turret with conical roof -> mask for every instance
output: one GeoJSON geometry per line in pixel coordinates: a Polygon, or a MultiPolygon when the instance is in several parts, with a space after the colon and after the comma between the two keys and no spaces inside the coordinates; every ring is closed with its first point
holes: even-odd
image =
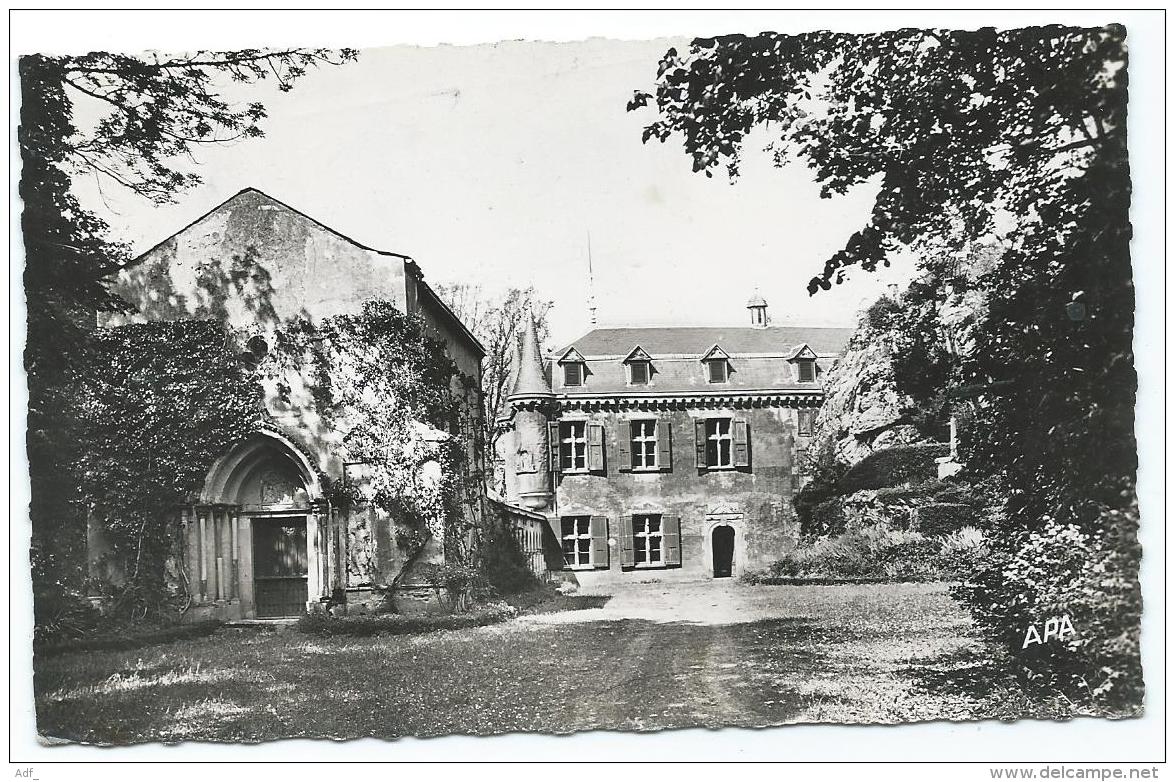
{"type": "Polygon", "coordinates": [[[533,316],[528,316],[527,325],[517,357],[515,379],[511,392],[507,397],[508,435],[503,438],[505,445],[503,456],[508,464],[508,474],[516,479],[507,483],[507,499],[540,512],[552,510],[553,495],[548,461],[550,457],[548,424],[555,397],[547,378],[540,349],[537,328],[533,316]]]}
{"type": "Polygon", "coordinates": [[[534,401],[552,399],[554,395],[547,379],[540,350],[536,324],[533,317],[528,317],[528,326],[524,333],[518,357],[517,373],[513,388],[507,399],[512,405],[516,402],[534,401]]]}

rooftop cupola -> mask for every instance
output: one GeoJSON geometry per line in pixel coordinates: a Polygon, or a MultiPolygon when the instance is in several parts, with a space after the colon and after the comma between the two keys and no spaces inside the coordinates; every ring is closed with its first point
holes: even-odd
{"type": "Polygon", "coordinates": [[[751,314],[751,325],[757,328],[765,328],[767,325],[767,302],[757,291],[748,302],[746,306],[751,314]]]}

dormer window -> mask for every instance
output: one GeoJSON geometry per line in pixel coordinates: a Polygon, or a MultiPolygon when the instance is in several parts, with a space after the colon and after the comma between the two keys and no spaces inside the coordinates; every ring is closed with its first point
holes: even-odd
{"type": "Polygon", "coordinates": [[[802,383],[808,383],[815,382],[816,378],[816,371],[815,360],[811,359],[801,359],[796,362],[797,366],[798,381],[802,383]]]}
{"type": "Polygon", "coordinates": [[[562,365],[564,374],[564,386],[583,386],[583,365],[580,363],[568,363],[562,365]]]}
{"type": "Polygon", "coordinates": [[[638,345],[628,355],[624,361],[627,371],[628,384],[632,386],[645,386],[650,384],[653,370],[651,357],[638,345]]]}
{"type": "Polygon", "coordinates": [[[706,382],[713,384],[728,383],[731,370],[729,355],[716,343],[712,348],[703,355],[702,360],[705,370],[706,382]]]}
{"type": "Polygon", "coordinates": [[[563,387],[576,387],[583,386],[588,375],[585,358],[574,348],[569,348],[557,362],[563,371],[563,387]]]}
{"type": "Polygon", "coordinates": [[[816,355],[812,349],[805,344],[798,347],[786,360],[794,366],[795,380],[799,383],[815,383],[817,379],[816,355]]]}

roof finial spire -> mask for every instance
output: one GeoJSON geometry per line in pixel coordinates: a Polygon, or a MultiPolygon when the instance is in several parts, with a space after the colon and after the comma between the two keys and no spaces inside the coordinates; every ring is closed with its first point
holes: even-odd
{"type": "Polygon", "coordinates": [[[596,311],[597,311],[594,289],[594,279],[592,261],[591,247],[590,228],[587,233],[587,251],[589,283],[588,286],[589,291],[588,302],[590,325],[594,327],[597,323],[596,311]]]}

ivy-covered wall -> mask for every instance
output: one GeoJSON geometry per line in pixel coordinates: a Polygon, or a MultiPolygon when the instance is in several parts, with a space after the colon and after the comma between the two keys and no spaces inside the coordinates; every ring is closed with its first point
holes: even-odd
{"type": "Polygon", "coordinates": [[[430,563],[470,561],[480,536],[483,500],[480,447],[479,345],[432,295],[412,260],[364,247],[258,191],[247,190],[156,247],[122,273],[117,290],[138,309],[129,317],[111,317],[100,325],[93,360],[79,381],[78,412],[86,423],[82,475],[94,551],[103,553],[92,574],[103,576],[102,589],[138,607],[168,608],[197,599],[247,599],[249,523],[242,492],[257,494],[264,459],[241,445],[260,429],[278,432],[322,496],[299,495],[298,509],[310,513],[308,557],[324,567],[317,580],[324,594],[347,588],[373,590],[424,580],[430,563]],[[203,484],[217,470],[223,472],[215,492],[203,484]],[[188,551],[176,550],[176,540],[187,541],[188,551]]]}

